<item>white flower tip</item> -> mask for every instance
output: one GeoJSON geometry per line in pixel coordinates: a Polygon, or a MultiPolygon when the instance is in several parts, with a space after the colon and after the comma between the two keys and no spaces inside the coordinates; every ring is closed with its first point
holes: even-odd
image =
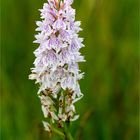
{"type": "Polygon", "coordinates": [[[28,78],[32,80],[36,79],[36,74],[30,74],[28,78]]]}
{"type": "Polygon", "coordinates": [[[48,122],[42,121],[43,124],[46,131],[50,132],[51,131],[50,124],[48,122]]]}
{"type": "Polygon", "coordinates": [[[71,120],[70,118],[70,121],[74,121],[78,119],[79,117],[79,115],[75,115],[71,120]]]}
{"type": "Polygon", "coordinates": [[[74,0],[64,0],[64,4],[65,3],[68,5],[72,5],[73,1],[74,0]]]}

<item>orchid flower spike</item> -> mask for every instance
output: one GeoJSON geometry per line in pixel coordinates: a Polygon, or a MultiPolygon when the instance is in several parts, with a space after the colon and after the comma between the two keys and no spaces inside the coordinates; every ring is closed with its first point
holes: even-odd
{"type": "Polygon", "coordinates": [[[74,0],[48,0],[48,3],[44,3],[43,9],[40,10],[41,14],[41,21],[36,21],[37,27],[36,31],[40,32],[35,36],[36,40],[33,42],[39,44],[39,46],[34,52],[35,55],[34,68],[31,69],[32,73],[29,75],[29,79],[34,80],[39,84],[38,96],[40,99],[44,116],[46,120],[43,123],[46,131],[51,131],[51,124],[55,123],[59,127],[63,127],[63,123],[67,121],[74,121],[78,119],[79,115],[76,114],[76,110],[74,104],[83,97],[83,95],[80,90],[79,81],[83,76],[83,73],[79,70],[78,63],[81,62],[85,62],[84,58],[79,51],[84,46],[82,42],[83,42],[83,38],[80,38],[78,34],[82,29],[80,27],[80,21],[75,21],[75,10],[71,6],[74,0]]]}

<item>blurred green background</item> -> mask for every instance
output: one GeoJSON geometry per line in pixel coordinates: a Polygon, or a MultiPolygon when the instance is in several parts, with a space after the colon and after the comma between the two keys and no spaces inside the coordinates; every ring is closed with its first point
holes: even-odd
{"type": "MultiPolygon", "coordinates": [[[[139,74],[138,60],[139,56],[139,27],[138,22],[139,4],[138,0],[75,0],[73,6],[77,12],[76,19],[82,21],[82,25],[83,31],[79,34],[85,38],[84,43],[86,47],[81,50],[86,59],[86,63],[80,64],[81,70],[85,72],[85,76],[80,83],[82,92],[84,93],[84,98],[76,104],[77,110],[81,116],[79,120],[71,124],[71,131],[75,138],[75,140],[138,140],[138,124],[139,120],[138,107],[138,98],[139,84],[138,80],[139,74]]],[[[35,58],[33,52],[38,46],[32,43],[34,39],[35,29],[36,28],[35,21],[39,20],[39,13],[38,9],[42,8],[43,3],[47,0],[1,0],[1,58],[1,93],[0,97],[1,107],[0,132],[1,140],[49,140],[47,133],[43,131],[42,122],[43,117],[39,100],[36,94],[39,87],[34,84],[34,81],[29,81],[28,76],[30,73],[30,69],[35,58]]],[[[59,140],[60,138],[53,134],[52,140],[59,140]]]]}

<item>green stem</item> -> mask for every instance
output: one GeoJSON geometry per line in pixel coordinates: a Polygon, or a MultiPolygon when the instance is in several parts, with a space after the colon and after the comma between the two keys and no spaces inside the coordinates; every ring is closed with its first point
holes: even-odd
{"type": "Polygon", "coordinates": [[[74,140],[69,130],[69,127],[70,123],[68,122],[67,121],[65,125],[64,123],[64,128],[65,140],[74,140]]]}
{"type": "Polygon", "coordinates": [[[52,127],[52,131],[58,135],[64,140],[74,140],[69,130],[69,124],[70,126],[69,122],[66,122],[64,125],[64,132],[62,132],[54,127],[52,127]]]}
{"type": "Polygon", "coordinates": [[[53,127],[52,126],[52,131],[58,135],[63,139],[65,138],[65,137],[64,133],[53,127]]]}

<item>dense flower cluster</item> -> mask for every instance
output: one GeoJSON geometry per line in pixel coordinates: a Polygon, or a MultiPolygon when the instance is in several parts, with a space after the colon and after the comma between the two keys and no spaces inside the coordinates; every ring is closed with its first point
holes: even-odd
{"type": "MultiPolygon", "coordinates": [[[[80,27],[80,22],[75,20],[75,10],[70,5],[74,2],[71,0],[48,0],[48,3],[44,3],[43,9],[41,9],[41,17],[42,21],[36,21],[38,28],[35,30],[40,32],[35,36],[36,40],[34,42],[39,44],[39,46],[34,52],[36,58],[34,62],[34,68],[32,68],[32,73],[29,77],[31,80],[35,79],[37,84],[38,82],[40,86],[38,93],[38,95],[41,101],[42,106],[42,110],[45,118],[49,118],[52,123],[57,122],[59,127],[63,127],[63,122],[68,121],[74,121],[79,117],[76,113],[74,103],[82,98],[83,94],[81,93],[78,81],[83,77],[83,73],[81,73],[78,67],[78,62],[84,61],[84,58],[78,50],[84,46],[82,43],[83,39],[78,36],[78,32],[82,30],[80,27]]],[[[50,132],[51,125],[47,122],[43,122],[46,130],[50,132]]]]}

